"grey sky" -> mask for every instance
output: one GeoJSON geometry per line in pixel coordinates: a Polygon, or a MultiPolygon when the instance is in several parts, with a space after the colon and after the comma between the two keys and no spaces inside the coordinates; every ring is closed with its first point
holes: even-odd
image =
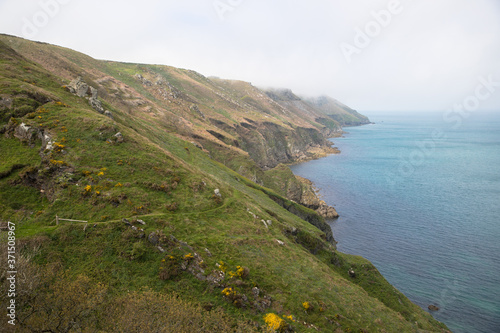
{"type": "Polygon", "coordinates": [[[140,1],[54,0],[0,0],[0,32],[68,47],[100,59],[163,64],[192,69],[209,76],[249,81],[258,86],[288,87],[298,94],[314,95],[327,94],[360,111],[379,110],[395,111],[416,110],[445,110],[467,100],[470,109],[500,109],[500,0],[315,0],[311,1],[279,0],[144,0],[140,1]],[[481,98],[474,98],[481,83],[480,78],[495,82],[479,89],[481,98]]]}

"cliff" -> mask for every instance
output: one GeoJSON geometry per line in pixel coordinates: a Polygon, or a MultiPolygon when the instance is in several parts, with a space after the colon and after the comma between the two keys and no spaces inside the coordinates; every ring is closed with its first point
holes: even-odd
{"type": "MultiPolygon", "coordinates": [[[[310,158],[331,152],[327,137],[335,131],[334,120],[323,125],[320,113],[287,93],[287,100],[277,100],[249,83],[208,78],[192,71],[165,66],[100,61],[69,49],[2,35],[0,41],[0,228],[4,231],[8,221],[15,224],[17,285],[16,331],[139,331],[254,332],[274,328],[281,331],[314,332],[410,332],[421,331],[444,332],[448,330],[389,284],[367,260],[337,252],[330,228],[314,209],[319,203],[310,184],[293,176],[288,168],[280,163],[310,158]],[[310,208],[287,199],[295,198],[310,208]]],[[[2,251],[6,253],[8,232],[0,231],[2,251]]],[[[6,270],[0,272],[1,289],[9,287],[6,270]]],[[[0,267],[7,267],[7,256],[0,256],[0,267]]],[[[0,301],[6,308],[7,293],[0,293],[0,301]]],[[[8,327],[6,316],[2,316],[2,328],[8,327]]]]}

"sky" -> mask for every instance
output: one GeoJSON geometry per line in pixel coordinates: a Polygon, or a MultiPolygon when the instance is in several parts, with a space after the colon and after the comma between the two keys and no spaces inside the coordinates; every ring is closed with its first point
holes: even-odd
{"type": "Polygon", "coordinates": [[[98,59],[167,65],[195,70],[203,75],[248,81],[258,87],[290,88],[298,95],[309,96],[328,95],[359,111],[435,111],[474,112],[480,110],[500,110],[500,0],[314,0],[310,1],[284,0],[108,0],[0,0],[0,32],[71,48],[98,59]]]}

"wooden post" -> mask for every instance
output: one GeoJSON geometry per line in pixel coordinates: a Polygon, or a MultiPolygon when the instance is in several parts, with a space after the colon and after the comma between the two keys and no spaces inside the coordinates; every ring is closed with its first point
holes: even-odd
{"type": "Polygon", "coordinates": [[[59,223],[59,219],[57,214],[56,216],[56,225],[60,224],[59,223]]]}

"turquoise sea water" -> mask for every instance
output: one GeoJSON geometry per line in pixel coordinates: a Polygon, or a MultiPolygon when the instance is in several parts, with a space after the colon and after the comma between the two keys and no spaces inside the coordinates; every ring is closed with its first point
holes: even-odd
{"type": "Polygon", "coordinates": [[[387,280],[425,310],[430,303],[441,307],[432,315],[457,333],[500,332],[500,112],[487,114],[471,114],[468,118],[450,122],[444,121],[442,113],[368,115],[375,124],[344,129],[350,133],[333,140],[341,154],[293,166],[294,173],[310,179],[316,184],[327,203],[335,206],[341,217],[331,224],[340,251],[363,256],[372,261],[387,280]]]}

